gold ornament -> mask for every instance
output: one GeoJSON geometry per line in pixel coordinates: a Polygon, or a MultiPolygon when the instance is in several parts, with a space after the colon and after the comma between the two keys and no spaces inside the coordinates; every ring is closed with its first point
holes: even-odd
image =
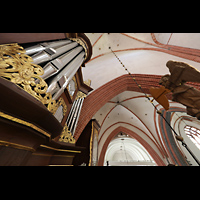
{"type": "Polygon", "coordinates": [[[14,83],[21,88],[43,103],[47,108],[50,112],[54,114],[59,105],[56,101],[52,99],[52,95],[50,93],[46,93],[48,86],[46,82],[40,77],[44,72],[42,67],[36,64],[31,63],[33,62],[33,61],[31,57],[25,54],[25,50],[20,46],[16,43],[11,43],[13,44],[8,44],[0,45],[0,77],[1,77],[10,81],[14,83]]]}
{"type": "Polygon", "coordinates": [[[60,142],[70,143],[74,144],[75,142],[75,140],[72,135],[69,129],[68,128],[67,124],[65,124],[65,125],[59,139],[60,142]]]}

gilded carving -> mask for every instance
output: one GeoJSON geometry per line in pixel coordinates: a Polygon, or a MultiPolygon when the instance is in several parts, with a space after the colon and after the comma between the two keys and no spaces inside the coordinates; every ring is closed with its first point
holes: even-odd
{"type": "Polygon", "coordinates": [[[75,101],[76,100],[80,98],[85,98],[87,95],[84,93],[80,91],[78,91],[77,94],[75,101]]]}
{"type": "Polygon", "coordinates": [[[87,44],[84,42],[85,41],[80,38],[68,38],[71,40],[76,42],[81,45],[84,49],[85,53],[85,60],[87,57],[87,44]]]}
{"type": "Polygon", "coordinates": [[[72,135],[68,128],[67,124],[65,124],[65,125],[59,139],[60,142],[70,143],[74,144],[75,142],[75,140],[72,135]]]}
{"type": "MultiPolygon", "coordinates": [[[[67,111],[67,106],[63,98],[61,98],[63,97],[59,98],[58,103],[58,108],[61,104],[63,107],[63,115],[64,117],[67,111]]],[[[55,114],[55,113],[54,112],[54,114],[55,114]]]]}
{"type": "Polygon", "coordinates": [[[33,61],[31,57],[25,54],[25,50],[20,46],[16,43],[14,43],[10,44],[0,45],[0,76],[14,83],[18,86],[25,90],[27,92],[40,101],[46,106],[48,110],[54,114],[59,105],[60,102],[56,102],[56,101],[52,99],[52,95],[50,93],[46,93],[48,86],[46,82],[40,77],[44,72],[42,67],[36,64],[33,64],[32,61],[33,61]]]}

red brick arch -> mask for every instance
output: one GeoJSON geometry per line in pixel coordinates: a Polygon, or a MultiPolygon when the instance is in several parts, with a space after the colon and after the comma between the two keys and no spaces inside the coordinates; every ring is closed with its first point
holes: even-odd
{"type": "MultiPolygon", "coordinates": [[[[106,104],[109,100],[113,98],[117,95],[125,91],[132,91],[141,92],[141,91],[133,80],[130,76],[130,75],[126,74],[116,78],[105,84],[94,91],[89,95],[88,95],[84,101],[83,105],[79,119],[74,137],[77,140],[87,124],[90,120],[101,107],[106,104]]],[[[137,83],[141,85],[144,91],[148,94],[149,92],[149,88],[152,87],[159,87],[158,83],[161,77],[162,76],[156,75],[134,74],[133,75],[136,79],[137,83]]]]}
{"type": "Polygon", "coordinates": [[[115,135],[116,136],[119,132],[123,132],[133,137],[134,138],[143,145],[143,146],[148,152],[154,160],[158,166],[164,166],[166,165],[160,157],[155,151],[144,139],[134,132],[129,129],[125,128],[126,127],[119,126],[119,127],[112,131],[111,133],[106,140],[104,144],[101,152],[100,155],[98,163],[98,166],[103,166],[105,154],[107,149],[108,145],[115,135]]]}
{"type": "MultiPolygon", "coordinates": [[[[141,92],[141,91],[133,80],[130,75],[126,74],[116,78],[112,80],[100,87],[94,91],[89,95],[88,95],[84,101],[83,105],[79,119],[74,137],[77,140],[81,134],[87,124],[90,120],[101,107],[106,104],[109,100],[113,98],[117,95],[125,91],[132,91],[141,92]]],[[[135,74],[132,75],[136,78],[137,83],[142,87],[144,92],[148,94],[149,94],[149,88],[152,87],[160,87],[158,83],[161,77],[160,75],[135,74]]],[[[188,83],[195,88],[200,90],[200,84],[198,83],[190,83],[192,82],[188,83]]],[[[168,99],[172,99],[172,98],[171,94],[167,94],[168,99]]]]}

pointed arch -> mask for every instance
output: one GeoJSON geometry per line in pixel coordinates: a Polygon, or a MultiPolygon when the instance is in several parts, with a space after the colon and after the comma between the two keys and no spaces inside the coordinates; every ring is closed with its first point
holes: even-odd
{"type": "Polygon", "coordinates": [[[129,135],[138,141],[148,152],[154,160],[155,161],[157,165],[162,166],[166,166],[162,159],[160,157],[150,145],[141,137],[137,134],[131,130],[121,126],[120,126],[113,130],[106,140],[104,144],[101,152],[100,155],[98,163],[98,166],[103,166],[105,154],[108,146],[110,142],[119,132],[123,132],[129,135]]]}
{"type": "MultiPolygon", "coordinates": [[[[74,137],[77,141],[81,133],[89,121],[102,106],[103,106],[110,100],[117,95],[125,91],[130,91],[141,92],[141,91],[133,80],[131,76],[127,74],[126,74],[112,80],[100,87],[94,91],[89,95],[88,95],[84,101],[82,108],[74,137]]],[[[141,85],[145,93],[149,94],[149,88],[152,87],[159,87],[158,83],[161,77],[161,76],[157,75],[137,74],[133,74],[137,81],[137,83],[141,85]]]]}

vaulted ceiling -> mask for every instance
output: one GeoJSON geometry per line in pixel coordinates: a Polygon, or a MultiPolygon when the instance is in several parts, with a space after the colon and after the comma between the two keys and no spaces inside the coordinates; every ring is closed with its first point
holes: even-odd
{"type": "MultiPolygon", "coordinates": [[[[93,47],[93,54],[91,59],[82,70],[84,80],[91,79],[91,87],[94,89],[87,98],[93,94],[103,89],[103,87],[111,81],[127,73],[108,47],[111,47],[112,49],[132,74],[141,74],[164,75],[169,73],[166,63],[169,60],[173,60],[185,62],[200,70],[200,34],[196,33],[111,33],[86,33],[86,35],[90,40],[93,47]]],[[[125,91],[120,92],[106,102],[89,117],[95,118],[101,126],[99,133],[98,144],[98,154],[101,166],[103,163],[105,154],[109,144],[112,140],[117,133],[117,131],[128,132],[131,136],[139,141],[150,154],[157,164],[159,163],[159,159],[162,160],[163,164],[167,164],[166,156],[171,163],[175,162],[170,156],[160,132],[158,118],[153,107],[149,101],[147,100],[142,92],[125,90],[125,91]]],[[[184,109],[184,106],[170,101],[170,107],[180,108],[184,109]]],[[[162,106],[155,102],[155,104],[160,110],[162,106]]],[[[144,81],[142,87],[146,85],[144,81]]],[[[80,126],[81,122],[77,125],[80,126]]]]}
{"type": "Polygon", "coordinates": [[[150,74],[163,75],[169,73],[167,68],[165,65],[168,60],[174,60],[186,62],[190,64],[200,70],[200,57],[196,57],[195,55],[200,55],[200,50],[193,52],[192,48],[199,49],[200,45],[200,39],[199,41],[200,34],[196,33],[125,33],[86,33],[86,35],[90,40],[93,47],[93,54],[90,61],[87,63],[85,68],[83,68],[83,73],[85,80],[92,77],[93,81],[91,86],[95,89],[109,81],[121,75],[126,74],[126,72],[123,68],[119,62],[111,52],[110,47],[114,50],[123,63],[129,70],[131,73],[142,74],[150,74]],[[183,49],[181,47],[187,47],[183,49]],[[197,62],[192,61],[196,60],[197,62]]]}

